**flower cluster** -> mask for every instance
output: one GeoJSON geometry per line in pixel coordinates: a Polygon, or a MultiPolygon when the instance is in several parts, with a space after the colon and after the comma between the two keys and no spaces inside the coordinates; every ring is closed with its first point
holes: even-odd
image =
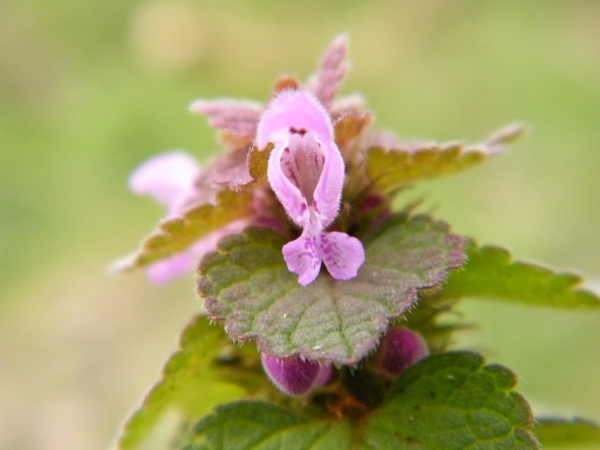
{"type": "Polygon", "coordinates": [[[303,84],[286,75],[277,81],[273,94],[265,105],[250,100],[196,100],[189,109],[205,116],[216,130],[225,152],[203,168],[188,154],[176,150],[150,159],[132,174],[129,187],[136,193],[149,195],[166,207],[166,218],[136,253],[117,262],[114,269],[145,267],[151,280],[161,284],[196,268],[201,259],[199,294],[204,297],[206,313],[214,320],[224,320],[226,329],[234,339],[258,338],[263,368],[275,385],[290,395],[302,395],[328,383],[336,366],[356,363],[369,354],[373,354],[371,370],[383,379],[396,378],[402,371],[429,353],[426,342],[409,329],[394,327],[387,331],[390,321],[404,314],[417,300],[417,289],[439,285],[449,269],[460,266],[464,260],[462,238],[450,234],[446,225],[424,217],[405,220],[409,216],[393,215],[390,206],[398,192],[424,174],[455,170],[488,154],[497,153],[512,135],[500,134],[482,146],[464,149],[460,144],[402,144],[390,133],[373,131],[371,113],[365,110],[360,96],[335,98],[348,67],[345,61],[347,43],[344,35],[337,37],[323,54],[318,70],[303,84]],[[214,269],[223,277],[239,284],[218,299],[205,269],[228,252],[224,248],[237,239],[219,241],[232,234],[251,235],[250,227],[267,228],[283,237],[280,262],[288,268],[262,278],[264,298],[242,283],[256,274],[244,268],[245,259],[232,260],[229,268],[214,269]],[[303,319],[315,333],[300,340],[286,333],[297,328],[303,319]],[[384,222],[398,226],[384,238],[373,230],[384,222]],[[268,276],[281,277],[284,287],[263,282],[268,276]],[[369,235],[372,259],[368,258],[363,244],[369,235]],[[288,325],[288,311],[294,310],[294,324],[288,325]],[[328,328],[327,315],[337,323],[328,328]],[[432,167],[418,166],[433,160],[432,167]]]}

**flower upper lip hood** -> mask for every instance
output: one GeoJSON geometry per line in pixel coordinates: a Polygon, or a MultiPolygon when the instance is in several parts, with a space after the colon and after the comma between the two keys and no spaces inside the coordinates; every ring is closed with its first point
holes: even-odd
{"type": "Polygon", "coordinates": [[[328,114],[313,96],[303,91],[285,90],[272,101],[259,122],[256,141],[259,148],[265,148],[269,142],[275,144],[269,160],[268,177],[270,185],[292,220],[302,227],[307,227],[311,212],[315,214],[321,227],[327,227],[338,214],[344,179],[344,161],[333,139],[333,128],[328,114]]]}

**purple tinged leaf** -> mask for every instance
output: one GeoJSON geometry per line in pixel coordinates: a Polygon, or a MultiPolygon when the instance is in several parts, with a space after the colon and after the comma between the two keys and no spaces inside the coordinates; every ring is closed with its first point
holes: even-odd
{"type": "Polygon", "coordinates": [[[225,100],[197,100],[190,105],[190,111],[208,116],[208,121],[210,125],[216,128],[227,130],[235,135],[242,136],[254,136],[259,119],[263,109],[259,103],[251,101],[225,100]]]}
{"type": "Polygon", "coordinates": [[[299,275],[299,283],[306,286],[316,278],[323,260],[334,278],[345,280],[353,277],[364,260],[364,249],[357,239],[338,232],[334,235],[325,233],[325,228],[330,225],[338,214],[344,181],[344,161],[334,141],[334,134],[331,119],[321,104],[309,93],[293,90],[285,90],[273,99],[261,118],[257,133],[257,145],[262,149],[269,143],[275,144],[269,158],[267,174],[270,185],[292,220],[303,228],[302,235],[297,240],[287,244],[282,250],[289,270],[299,275]]]}
{"type": "Polygon", "coordinates": [[[261,357],[262,364],[266,374],[276,387],[286,394],[293,396],[301,396],[307,394],[313,390],[326,384],[332,376],[332,367],[328,364],[319,363],[315,361],[304,360],[299,357],[279,358],[263,353],[261,357]]]}
{"type": "Polygon", "coordinates": [[[396,378],[402,374],[406,369],[430,354],[426,341],[419,333],[404,327],[392,327],[382,338],[377,352],[374,358],[373,370],[383,376],[390,378],[396,378]]]}
{"type": "Polygon", "coordinates": [[[347,35],[343,34],[335,38],[331,45],[327,48],[322,57],[319,69],[315,74],[311,76],[307,83],[307,89],[311,92],[327,107],[329,107],[342,82],[348,67],[344,60],[347,49],[347,35]]]}
{"type": "Polygon", "coordinates": [[[507,145],[524,133],[524,126],[517,124],[513,124],[504,128],[482,143],[470,145],[465,145],[459,142],[451,142],[444,144],[417,142],[400,142],[390,133],[380,133],[374,136],[366,153],[366,164],[367,174],[372,182],[385,191],[390,192],[419,181],[457,172],[481,163],[488,157],[493,156],[503,151],[507,145]]]}
{"type": "Polygon", "coordinates": [[[251,175],[248,168],[246,150],[245,148],[237,148],[226,153],[216,160],[208,170],[208,177],[211,182],[230,189],[238,189],[251,183],[255,180],[251,175]]]}

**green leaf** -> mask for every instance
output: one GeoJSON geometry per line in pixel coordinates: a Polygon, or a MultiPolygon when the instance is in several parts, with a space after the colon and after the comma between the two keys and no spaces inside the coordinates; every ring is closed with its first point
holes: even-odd
{"type": "Polygon", "coordinates": [[[215,360],[220,352],[223,342],[227,342],[227,338],[221,327],[211,326],[205,317],[199,316],[183,332],[180,344],[180,350],[171,357],[165,366],[162,380],[155,385],[146,397],[141,405],[126,422],[119,439],[118,448],[122,450],[135,449],[148,437],[165,413],[172,408],[178,409],[185,419],[191,420],[206,414],[217,404],[234,400],[244,395],[247,391],[234,382],[235,367],[215,364],[215,360]]]}
{"type": "Polygon", "coordinates": [[[448,269],[460,266],[463,260],[462,239],[449,233],[448,226],[425,216],[408,217],[402,213],[391,217],[365,241],[366,261],[355,278],[347,281],[334,280],[324,271],[307,287],[299,285],[295,274],[289,272],[280,251],[285,241],[280,235],[267,229],[247,228],[243,234],[227,236],[218,244],[218,251],[206,256],[200,265],[199,295],[205,299],[205,307],[212,320],[225,320],[225,328],[232,337],[239,340],[256,338],[260,347],[264,352],[281,357],[299,354],[309,359],[320,359],[342,364],[355,364],[375,347],[380,335],[387,329],[389,320],[404,313],[416,301],[417,289],[436,285],[446,278],[448,269]]]}
{"type": "MultiPolygon", "coordinates": [[[[536,449],[540,446],[531,433],[533,419],[529,406],[520,395],[512,391],[516,382],[515,376],[507,369],[497,365],[486,365],[481,355],[465,352],[452,352],[430,357],[410,368],[396,381],[382,406],[372,411],[362,409],[339,419],[321,412],[321,417],[306,417],[271,404],[252,401],[238,402],[217,407],[214,413],[200,420],[194,429],[194,442],[188,449],[218,450],[233,449],[289,449],[293,450],[320,449],[346,449],[379,450],[413,448],[436,449],[484,449],[495,448],[518,449],[536,449]]],[[[316,408],[306,407],[305,412],[317,413],[316,408]]]]}
{"type": "Polygon", "coordinates": [[[512,391],[517,379],[508,369],[497,365],[485,365],[484,359],[479,355],[467,352],[450,352],[427,358],[409,369],[398,379],[383,406],[366,419],[362,432],[362,448],[379,450],[408,448],[445,449],[488,449],[495,448],[518,449],[537,449],[539,445],[531,433],[532,417],[530,409],[523,397],[512,391]]]}
{"type": "Polygon", "coordinates": [[[250,200],[250,194],[244,191],[237,192],[228,190],[218,192],[215,203],[203,203],[186,210],[181,217],[166,220],[160,223],[157,231],[146,238],[138,251],[129,256],[115,262],[111,268],[116,271],[126,270],[149,265],[161,259],[166,258],[184,250],[194,243],[212,232],[221,228],[230,222],[248,215],[250,200]]]}
{"type": "Polygon", "coordinates": [[[568,273],[558,273],[536,265],[517,261],[513,262],[510,253],[502,248],[489,246],[479,247],[475,241],[471,240],[467,246],[467,261],[461,270],[453,271],[444,287],[442,295],[447,298],[457,298],[466,296],[479,297],[489,297],[503,300],[520,302],[528,304],[566,308],[600,308],[600,298],[592,293],[577,288],[583,281],[581,277],[568,273]]]}
{"type": "Polygon", "coordinates": [[[417,181],[449,174],[460,171],[480,163],[488,157],[501,152],[506,144],[513,141],[523,133],[524,129],[521,125],[514,124],[502,129],[485,142],[477,145],[469,146],[456,142],[445,144],[411,144],[392,149],[386,149],[379,147],[372,147],[367,152],[367,173],[371,181],[375,183],[379,188],[389,192],[413,184],[417,181]]]}
{"type": "Polygon", "coordinates": [[[580,419],[569,420],[545,419],[540,419],[535,427],[536,434],[544,448],[572,448],[576,446],[588,446],[596,448],[600,448],[600,427],[596,424],[580,419]]]}
{"type": "Polygon", "coordinates": [[[199,436],[201,440],[198,448],[214,450],[228,450],[232,449],[241,450],[272,450],[276,449],[295,450],[348,450],[352,449],[353,432],[349,422],[337,420],[311,420],[295,414],[289,411],[267,403],[251,401],[244,401],[216,407],[215,413],[204,418],[195,427],[195,434],[199,436]]]}

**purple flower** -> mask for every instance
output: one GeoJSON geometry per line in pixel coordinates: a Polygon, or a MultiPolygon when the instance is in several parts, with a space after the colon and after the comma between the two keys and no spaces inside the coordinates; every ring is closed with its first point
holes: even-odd
{"type": "Polygon", "coordinates": [[[359,240],[342,232],[324,232],[338,214],[344,181],[344,161],[334,141],[333,128],[330,117],[322,105],[311,93],[295,90],[285,90],[272,100],[263,114],[258,125],[256,140],[259,148],[264,148],[269,143],[276,145],[270,155],[267,174],[270,185],[292,220],[303,228],[301,236],[283,247],[283,254],[289,270],[299,275],[299,284],[307,285],[317,278],[322,261],[335,279],[346,280],[354,277],[365,258],[363,246],[359,240]]]}
{"type": "MultiPolygon", "coordinates": [[[[190,206],[200,198],[208,196],[210,192],[201,192],[198,186],[198,180],[201,174],[201,168],[194,158],[184,152],[173,151],[150,159],[140,165],[131,176],[129,182],[130,189],[137,194],[146,194],[167,208],[167,218],[177,217],[190,206]]],[[[228,234],[239,231],[246,225],[245,221],[237,221],[207,235],[182,252],[156,262],[148,267],[147,274],[152,281],[158,284],[164,284],[181,275],[194,270],[199,259],[206,253],[215,249],[217,241],[222,237],[228,234]]],[[[118,262],[112,267],[117,269],[122,265],[127,265],[128,261],[118,262]]]]}
{"type": "Polygon", "coordinates": [[[413,365],[420,360],[429,355],[429,350],[426,342],[420,334],[405,327],[393,327],[385,334],[381,340],[379,348],[374,358],[373,369],[379,374],[389,378],[396,378],[409,367],[413,365]]]}
{"type": "Polygon", "coordinates": [[[299,357],[279,358],[262,353],[261,356],[262,365],[266,373],[275,386],[283,392],[292,396],[299,396],[304,395],[315,389],[324,385],[328,382],[332,374],[332,366],[321,364],[315,361],[303,360],[299,357]]]}

